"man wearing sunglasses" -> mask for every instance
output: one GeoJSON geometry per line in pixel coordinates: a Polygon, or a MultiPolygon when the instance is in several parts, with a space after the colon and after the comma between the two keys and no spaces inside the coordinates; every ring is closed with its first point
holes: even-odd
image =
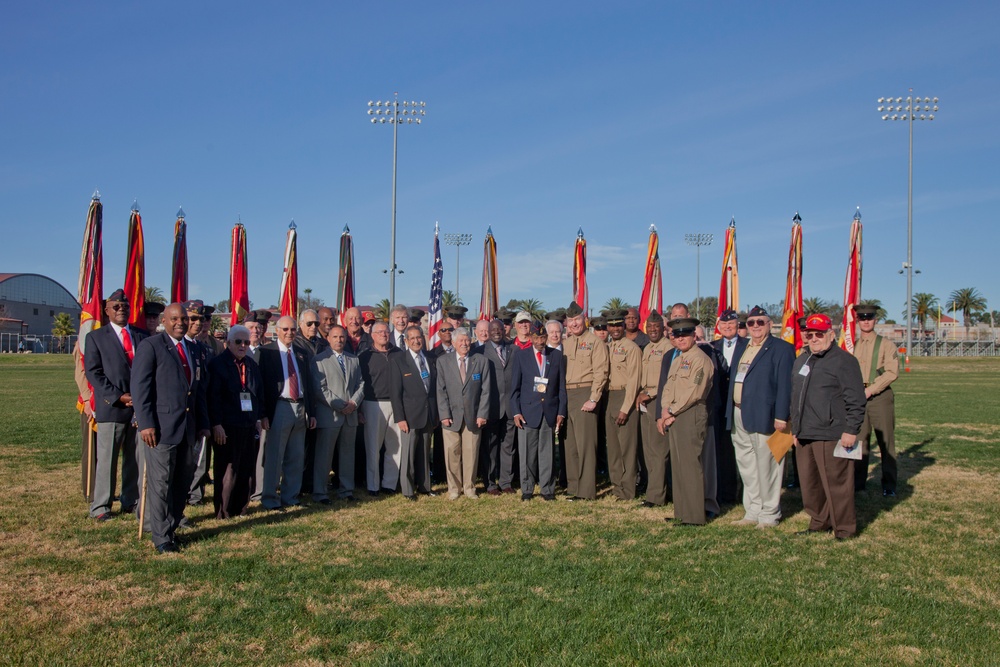
{"type": "MultiPolygon", "coordinates": [[[[188,321],[185,339],[189,350],[198,358],[203,372],[207,372],[208,362],[216,356],[214,340],[207,335],[213,307],[205,306],[202,300],[190,300],[182,304],[188,315],[188,321]]],[[[208,470],[211,469],[211,448],[199,438],[187,462],[190,467],[191,485],[187,498],[188,505],[200,505],[204,498],[206,484],[209,480],[208,470]]]]}
{"type": "MultiPolygon", "coordinates": [[[[298,331],[292,345],[304,353],[308,363],[318,354],[331,346],[320,333],[322,321],[316,310],[307,309],[300,313],[298,321],[298,331]]],[[[303,476],[300,493],[303,497],[314,492],[313,485],[317,435],[317,429],[306,430],[305,442],[303,476]]],[[[316,489],[315,493],[325,493],[325,489],[316,489]]]]}
{"type": "Polygon", "coordinates": [[[838,446],[849,453],[858,447],[857,436],[865,416],[865,389],[859,364],[855,358],[835,344],[836,335],[829,317],[821,314],[808,316],[803,336],[808,351],[795,360],[792,371],[791,422],[802,493],[803,506],[810,519],[809,527],[797,534],[805,534],[832,531],[837,540],[849,539],[856,534],[856,516],[853,488],[853,460],[839,455],[838,446]]]}
{"type": "Polygon", "coordinates": [[[744,485],[743,500],[745,515],[737,524],[768,528],[776,526],[781,519],[780,498],[783,462],[776,461],[766,441],[774,432],[786,429],[790,413],[791,373],[796,351],[792,345],[771,335],[771,319],[764,308],[756,305],[746,318],[750,337],[738,339],[732,356],[728,399],[726,409],[726,424],[732,435],[738,469],[744,485]]]}
{"type": "Polygon", "coordinates": [[[864,490],[867,482],[870,451],[869,437],[873,431],[880,451],[882,470],[882,488],[884,497],[896,497],[897,463],[894,438],[894,397],[891,385],[898,377],[898,355],[894,344],[874,332],[878,308],[870,305],[856,305],[855,310],[861,337],[855,342],[854,355],[860,365],[867,401],[864,421],[858,437],[863,449],[861,461],[855,461],[854,491],[864,490]]]}

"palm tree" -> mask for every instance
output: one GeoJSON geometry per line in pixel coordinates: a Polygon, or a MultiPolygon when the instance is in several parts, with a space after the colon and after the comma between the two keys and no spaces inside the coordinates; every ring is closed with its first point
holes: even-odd
{"type": "Polygon", "coordinates": [[[442,308],[447,310],[447,307],[464,305],[460,297],[459,297],[453,292],[449,290],[444,290],[442,293],[442,308]]]}
{"type": "Polygon", "coordinates": [[[621,310],[633,307],[623,299],[619,297],[613,297],[608,300],[604,306],[604,310],[621,310]]]}
{"type": "Polygon", "coordinates": [[[858,306],[869,306],[877,308],[876,315],[876,322],[882,322],[887,316],[887,312],[879,299],[863,299],[858,302],[858,306]]]}
{"type": "Polygon", "coordinates": [[[516,308],[519,310],[527,311],[534,320],[543,320],[544,318],[545,312],[543,304],[539,300],[531,298],[516,300],[516,308]]]}
{"type": "Polygon", "coordinates": [[[384,298],[375,306],[374,313],[376,319],[387,320],[392,307],[388,298],[384,298]]]}
{"type": "Polygon", "coordinates": [[[985,310],[987,306],[987,301],[976,288],[970,287],[968,288],[963,288],[953,291],[949,298],[951,305],[950,312],[954,313],[960,310],[963,314],[963,323],[966,330],[966,336],[968,336],[968,329],[975,315],[985,310]]]}
{"type": "MultiPolygon", "coordinates": [[[[927,317],[932,316],[938,305],[938,299],[933,294],[927,293],[917,293],[912,295],[911,308],[914,319],[919,326],[921,331],[924,330],[927,317]]],[[[904,316],[906,315],[904,310],[904,316]]]]}
{"type": "Polygon", "coordinates": [[[825,314],[829,308],[829,304],[820,298],[814,297],[803,299],[803,307],[805,311],[804,315],[807,316],[815,314],[825,314]]]}
{"type": "Polygon", "coordinates": [[[151,302],[163,304],[167,304],[167,300],[160,288],[153,286],[147,286],[145,289],[145,302],[151,302]]]}

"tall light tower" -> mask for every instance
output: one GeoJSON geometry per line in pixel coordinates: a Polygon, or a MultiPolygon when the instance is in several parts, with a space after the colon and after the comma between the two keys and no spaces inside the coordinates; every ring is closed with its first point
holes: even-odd
{"type": "Polygon", "coordinates": [[[391,250],[390,267],[387,271],[390,277],[390,293],[389,300],[390,304],[395,304],[394,286],[397,269],[395,258],[396,240],[396,191],[398,126],[403,123],[410,124],[415,123],[419,125],[425,113],[425,103],[412,101],[398,102],[398,93],[394,93],[394,100],[368,102],[368,113],[371,117],[372,124],[389,123],[393,125],[392,201],[391,230],[391,250]]]}
{"type": "Polygon", "coordinates": [[[695,317],[701,321],[700,302],[700,247],[705,246],[710,246],[715,235],[704,233],[694,233],[692,234],[685,234],[685,240],[688,245],[696,246],[697,250],[697,259],[696,282],[697,288],[696,311],[695,317]]]}
{"type": "Polygon", "coordinates": [[[938,110],[938,98],[914,97],[910,88],[907,98],[878,97],[878,111],[882,113],[882,120],[907,121],[909,126],[908,194],[907,249],[907,258],[903,266],[907,276],[907,316],[905,370],[909,372],[909,362],[912,349],[912,322],[913,318],[912,295],[913,264],[912,251],[912,239],[913,235],[912,216],[913,125],[915,120],[934,120],[934,115],[938,110]]]}
{"type": "Polygon", "coordinates": [[[459,255],[461,246],[470,245],[472,238],[472,234],[462,233],[445,233],[444,238],[446,244],[456,246],[456,291],[455,296],[456,300],[460,300],[460,296],[459,285],[460,285],[459,276],[460,259],[459,255]]]}

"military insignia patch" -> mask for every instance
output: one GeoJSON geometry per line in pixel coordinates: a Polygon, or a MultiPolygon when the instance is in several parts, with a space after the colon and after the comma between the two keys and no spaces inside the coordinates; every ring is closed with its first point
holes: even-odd
{"type": "Polygon", "coordinates": [[[704,369],[699,369],[695,375],[694,382],[696,385],[700,385],[704,378],[704,369]]]}

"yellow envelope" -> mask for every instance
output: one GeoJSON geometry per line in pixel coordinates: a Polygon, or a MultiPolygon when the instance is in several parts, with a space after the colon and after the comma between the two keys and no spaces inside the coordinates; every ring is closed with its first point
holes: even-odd
{"type": "Polygon", "coordinates": [[[793,444],[793,437],[790,432],[780,431],[776,431],[768,438],[767,443],[772,455],[779,464],[791,448],[793,444]]]}

